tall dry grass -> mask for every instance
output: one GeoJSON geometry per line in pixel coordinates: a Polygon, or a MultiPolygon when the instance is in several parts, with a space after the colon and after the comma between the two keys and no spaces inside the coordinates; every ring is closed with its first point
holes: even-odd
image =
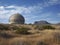
{"type": "Polygon", "coordinates": [[[60,45],[60,30],[43,30],[45,31],[41,31],[40,33],[29,35],[24,35],[17,37],[7,39],[9,38],[2,38],[1,36],[0,41],[0,45],[60,45]]]}

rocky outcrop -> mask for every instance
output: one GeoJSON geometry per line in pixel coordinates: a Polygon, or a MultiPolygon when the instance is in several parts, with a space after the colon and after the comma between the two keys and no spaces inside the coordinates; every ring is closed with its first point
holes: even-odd
{"type": "Polygon", "coordinates": [[[51,24],[46,21],[35,21],[34,24],[39,24],[37,25],[42,24],[51,24]]]}

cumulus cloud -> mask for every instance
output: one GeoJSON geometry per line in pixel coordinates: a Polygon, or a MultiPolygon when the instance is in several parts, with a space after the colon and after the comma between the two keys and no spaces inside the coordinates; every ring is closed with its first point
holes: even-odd
{"type": "Polygon", "coordinates": [[[59,4],[60,2],[60,0],[49,0],[49,2],[47,3],[54,4],[59,4]]]}

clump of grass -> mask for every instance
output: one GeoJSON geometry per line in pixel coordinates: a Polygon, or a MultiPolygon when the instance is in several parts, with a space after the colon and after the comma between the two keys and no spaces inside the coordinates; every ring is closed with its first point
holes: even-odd
{"type": "Polygon", "coordinates": [[[37,25],[36,27],[35,25],[35,29],[41,30],[48,29],[54,29],[56,28],[49,25],[40,25],[42,26],[37,25]]]}
{"type": "Polygon", "coordinates": [[[39,27],[38,25],[33,28],[36,29],[40,30],[41,29],[42,31],[41,27],[39,27]]]}
{"type": "Polygon", "coordinates": [[[54,37],[55,42],[59,44],[60,42],[60,33],[59,32],[55,32],[54,35],[55,39],[54,37]]]}
{"type": "Polygon", "coordinates": [[[20,29],[19,27],[16,31],[16,33],[21,34],[29,34],[28,30],[30,30],[30,28],[22,27],[20,29]]]}
{"type": "Polygon", "coordinates": [[[54,29],[56,28],[49,25],[46,25],[42,27],[45,29],[54,29]]]}
{"type": "Polygon", "coordinates": [[[11,26],[10,29],[15,30],[19,29],[19,27],[17,26],[11,26]]]}
{"type": "Polygon", "coordinates": [[[0,24],[0,30],[9,30],[9,26],[0,24]]]}
{"type": "Polygon", "coordinates": [[[8,38],[6,39],[10,38],[14,37],[14,36],[3,31],[1,32],[0,33],[0,37],[4,38],[8,38]]]}
{"type": "Polygon", "coordinates": [[[39,45],[49,45],[45,43],[46,42],[40,41],[36,44],[39,45]]]}
{"type": "Polygon", "coordinates": [[[28,25],[32,25],[30,22],[28,25]]]}

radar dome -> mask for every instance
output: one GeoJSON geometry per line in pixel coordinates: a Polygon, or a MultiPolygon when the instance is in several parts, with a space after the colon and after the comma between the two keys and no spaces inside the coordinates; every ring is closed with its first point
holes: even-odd
{"type": "Polygon", "coordinates": [[[24,18],[21,14],[17,13],[15,15],[14,13],[11,17],[10,15],[9,22],[11,24],[24,24],[25,20],[24,18]]]}

